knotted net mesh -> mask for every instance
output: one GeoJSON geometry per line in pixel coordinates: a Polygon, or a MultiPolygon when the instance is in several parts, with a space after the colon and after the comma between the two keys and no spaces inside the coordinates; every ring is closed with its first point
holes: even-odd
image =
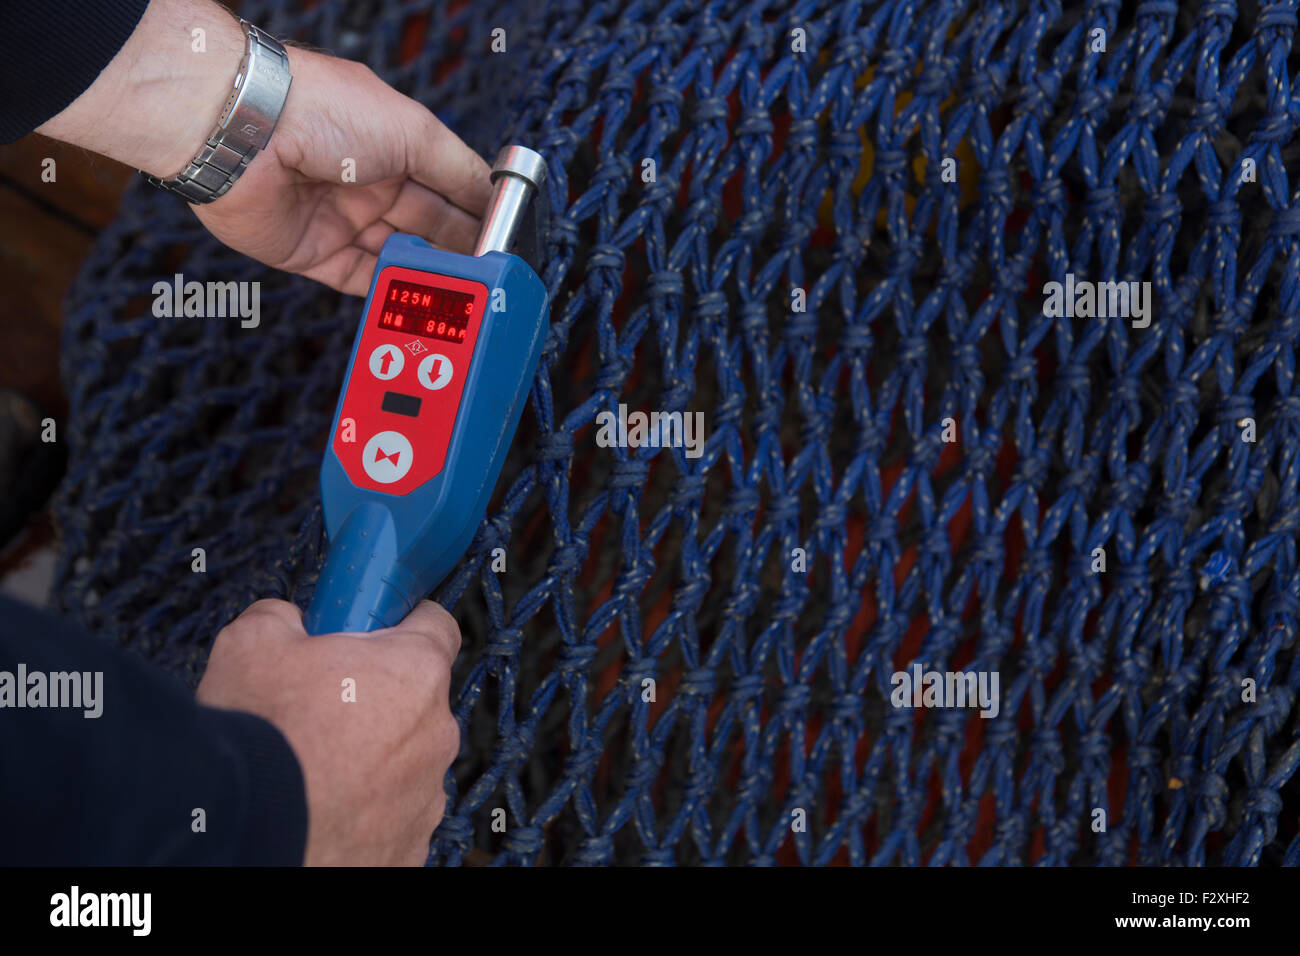
{"type": "MultiPolygon", "coordinates": [[[[465,632],[454,701],[463,741],[432,863],[1067,864],[1300,863],[1295,637],[1300,615],[1296,554],[1300,204],[1289,180],[1297,155],[1296,2],[763,2],[249,2],[240,13],[278,36],[362,61],[437,113],[485,157],[516,141],[546,154],[552,215],[543,273],[552,295],[551,331],[511,457],[472,549],[438,593],[465,632]],[[616,409],[703,412],[707,439],[698,458],[679,448],[603,446],[595,416],[616,409]],[[1043,284],[1067,279],[1150,282],[1149,326],[1123,316],[1045,315],[1043,284]],[[999,710],[894,707],[895,671],[996,672],[999,710]]],[[[260,596],[308,601],[324,548],[316,475],[361,303],[247,260],[211,240],[179,201],[138,185],[99,242],[71,296],[62,357],[71,410],[71,465],[55,509],[66,547],[56,583],[59,606],[90,628],[195,681],[215,632],[260,596]],[[261,282],[261,325],[153,317],[151,287],[172,277],[261,282]],[[191,573],[193,548],[205,548],[206,573],[191,573]]]]}

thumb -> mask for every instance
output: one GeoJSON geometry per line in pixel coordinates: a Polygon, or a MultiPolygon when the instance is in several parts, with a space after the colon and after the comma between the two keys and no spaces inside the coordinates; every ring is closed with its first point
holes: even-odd
{"type": "Polygon", "coordinates": [[[295,604],[284,600],[267,598],[258,600],[247,608],[239,617],[274,626],[266,628],[266,632],[281,637],[295,638],[307,636],[303,622],[303,613],[295,604]]]}

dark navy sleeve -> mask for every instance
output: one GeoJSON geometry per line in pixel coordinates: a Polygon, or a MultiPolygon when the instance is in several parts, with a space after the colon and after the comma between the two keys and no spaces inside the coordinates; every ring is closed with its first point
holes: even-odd
{"type": "Polygon", "coordinates": [[[27,134],[64,109],[89,87],[130,37],[148,5],[148,0],[23,0],[8,9],[0,27],[0,74],[4,75],[0,100],[0,143],[9,143],[27,134]]]}
{"type": "Polygon", "coordinates": [[[304,858],[308,823],[304,781],[294,753],[281,733],[270,723],[252,715],[200,706],[186,687],[132,653],[95,640],[52,615],[0,596],[0,865],[257,864],[298,865],[304,858]]]}

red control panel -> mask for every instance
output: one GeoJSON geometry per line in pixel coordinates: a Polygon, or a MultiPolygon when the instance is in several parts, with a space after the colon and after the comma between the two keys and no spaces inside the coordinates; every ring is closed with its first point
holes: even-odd
{"type": "Polygon", "coordinates": [[[332,447],[354,485],[401,496],[435,477],[443,467],[487,300],[487,288],[481,283],[393,266],[384,269],[378,278],[349,379],[332,447]]]}

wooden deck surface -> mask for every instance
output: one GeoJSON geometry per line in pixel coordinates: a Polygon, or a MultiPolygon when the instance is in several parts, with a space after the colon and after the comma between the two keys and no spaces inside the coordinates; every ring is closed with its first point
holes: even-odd
{"type": "Polygon", "coordinates": [[[113,217],[123,190],[135,172],[116,162],[33,134],[13,144],[0,146],[0,286],[4,289],[0,312],[0,383],[17,388],[44,404],[59,419],[67,410],[59,382],[58,359],[63,297],[98,231],[113,217]],[[55,182],[41,181],[44,159],[54,159],[55,182]]]}
{"type": "MultiPolygon", "coordinates": [[[[39,401],[59,422],[66,417],[67,405],[60,382],[59,356],[63,298],[99,230],[111,220],[134,171],[103,157],[32,134],[16,143],[0,146],[0,304],[0,385],[12,387],[39,401]],[[54,159],[54,182],[42,181],[46,158],[54,159]]],[[[54,545],[54,531],[47,511],[33,518],[25,531],[0,552],[0,581],[49,554],[54,545]]],[[[18,594],[38,604],[41,598],[38,583],[32,593],[18,594]]]]}

